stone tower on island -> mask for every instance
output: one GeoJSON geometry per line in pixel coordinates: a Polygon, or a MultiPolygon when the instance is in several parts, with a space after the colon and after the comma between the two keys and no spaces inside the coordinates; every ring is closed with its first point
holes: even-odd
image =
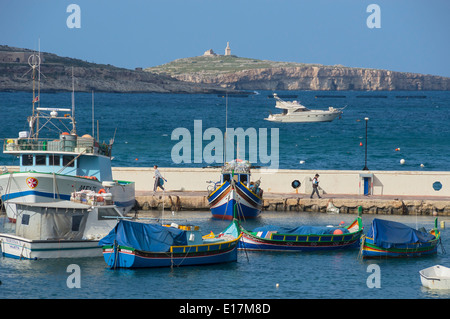
{"type": "Polygon", "coordinates": [[[225,49],[225,56],[230,56],[231,54],[231,50],[229,44],[229,42],[227,42],[227,47],[225,49]]]}

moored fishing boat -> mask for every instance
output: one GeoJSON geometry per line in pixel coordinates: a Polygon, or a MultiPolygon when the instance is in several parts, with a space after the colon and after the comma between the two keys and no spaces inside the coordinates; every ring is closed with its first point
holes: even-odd
{"type": "Polygon", "coordinates": [[[214,218],[221,219],[231,220],[234,218],[241,219],[256,218],[260,213],[262,208],[263,198],[263,191],[260,187],[260,181],[253,182],[250,180],[251,176],[251,165],[248,161],[234,160],[225,164],[222,169],[220,182],[216,183],[214,187],[210,192],[208,196],[209,205],[214,218]],[[236,206],[236,212],[233,210],[236,206]]]}
{"type": "MultiPolygon", "coordinates": [[[[17,203],[18,214],[14,233],[0,233],[0,252],[2,256],[19,259],[46,259],[92,257],[102,257],[102,251],[98,244],[99,240],[105,236],[115,226],[117,218],[123,217],[119,209],[111,203],[111,199],[105,202],[102,197],[101,206],[90,201],[89,204],[72,201],[63,201],[44,203],[17,203]]],[[[100,196],[96,197],[100,204],[100,196]]]]}
{"type": "Polygon", "coordinates": [[[236,221],[232,221],[225,231],[217,235],[210,234],[202,237],[198,226],[173,224],[167,225],[145,223],[140,221],[120,220],[114,229],[98,243],[103,248],[103,256],[106,263],[110,268],[146,268],[203,265],[232,262],[237,261],[237,246],[241,235],[236,221]]]}
{"type": "Polygon", "coordinates": [[[114,204],[125,214],[135,205],[135,182],[113,180],[111,162],[111,154],[114,138],[107,143],[101,143],[89,134],[77,135],[75,115],[74,90],[72,94],[72,108],[48,107],[41,107],[41,101],[39,89],[36,96],[34,83],[40,68],[40,56],[34,53],[30,58],[29,62],[33,72],[33,87],[32,114],[27,118],[29,130],[19,132],[18,137],[4,138],[3,153],[12,155],[19,159],[19,172],[9,172],[5,169],[0,175],[0,195],[8,217],[14,223],[18,213],[16,203],[45,203],[64,200],[69,201],[72,192],[83,190],[89,190],[112,193],[115,200],[114,204]]]}
{"type": "Polygon", "coordinates": [[[301,226],[294,228],[289,228],[270,225],[256,228],[251,231],[245,230],[241,225],[242,236],[239,245],[239,249],[263,251],[307,251],[330,250],[348,248],[353,246],[357,247],[363,231],[362,221],[359,215],[350,225],[346,226],[333,227],[327,226],[301,226]]]}
{"type": "Polygon", "coordinates": [[[367,235],[363,236],[361,242],[361,256],[364,258],[397,258],[416,257],[437,254],[437,247],[441,240],[439,231],[437,227],[437,219],[435,219],[435,225],[433,229],[427,232],[424,229],[418,230],[398,222],[379,219],[375,218],[372,223],[367,235]]]}

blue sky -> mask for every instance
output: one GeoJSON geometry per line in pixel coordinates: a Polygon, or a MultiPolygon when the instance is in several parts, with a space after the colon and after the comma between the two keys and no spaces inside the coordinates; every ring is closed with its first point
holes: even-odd
{"type": "Polygon", "coordinates": [[[233,54],[244,57],[277,61],[288,61],[329,65],[340,64],[347,66],[383,69],[398,71],[450,76],[449,54],[450,50],[450,1],[446,0],[389,0],[333,0],[225,0],[130,0],[126,1],[106,0],[0,0],[0,44],[37,50],[40,38],[41,50],[97,63],[103,63],[128,68],[156,66],[180,58],[202,55],[207,49],[213,49],[216,53],[223,54],[228,40],[233,54]],[[69,15],[66,11],[68,5],[73,3],[79,5],[81,12],[81,28],[67,28],[66,21],[69,15]],[[380,6],[381,28],[368,28],[366,21],[370,14],[366,12],[367,5],[374,3],[380,6]]]}

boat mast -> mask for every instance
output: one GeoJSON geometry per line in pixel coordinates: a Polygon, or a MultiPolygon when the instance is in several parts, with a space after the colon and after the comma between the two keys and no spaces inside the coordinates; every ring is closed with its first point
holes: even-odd
{"type": "Polygon", "coordinates": [[[228,94],[227,91],[225,96],[226,98],[226,111],[225,125],[224,142],[223,153],[224,151],[223,158],[223,165],[225,165],[226,161],[226,154],[227,136],[227,117],[228,99],[228,94]]]}
{"type": "Polygon", "coordinates": [[[75,113],[75,106],[74,89],[74,70],[72,65],[72,129],[71,134],[76,134],[76,130],[75,113]]]}
{"type": "Polygon", "coordinates": [[[29,125],[30,129],[30,137],[33,137],[34,134],[36,134],[36,139],[38,136],[38,128],[37,130],[38,122],[38,117],[36,114],[36,110],[35,103],[38,102],[38,107],[40,104],[40,82],[40,61],[41,63],[40,56],[40,50],[38,54],[34,53],[29,56],[28,60],[28,64],[30,65],[32,72],[33,87],[32,112],[32,116],[28,118],[29,125]],[[38,72],[38,94],[36,97],[36,68],[38,72]],[[36,130],[34,129],[36,125],[36,130]]]}

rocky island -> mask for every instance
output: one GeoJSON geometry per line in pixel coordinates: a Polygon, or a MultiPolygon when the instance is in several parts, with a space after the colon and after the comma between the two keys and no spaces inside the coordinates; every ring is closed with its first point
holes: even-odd
{"type": "MultiPolygon", "coordinates": [[[[224,55],[218,55],[209,49],[203,56],[179,59],[163,65],[143,69],[139,68],[132,70],[108,65],[92,63],[73,58],[61,57],[56,54],[41,52],[41,92],[72,91],[72,68],[74,73],[76,91],[84,92],[152,93],[239,93],[239,91],[270,90],[301,90],[334,91],[354,90],[361,91],[381,91],[404,90],[409,91],[450,90],[450,78],[439,76],[374,69],[347,67],[340,65],[329,66],[318,64],[310,64],[291,62],[278,62],[239,57],[228,52],[224,55]]],[[[0,45],[0,91],[28,91],[32,89],[30,83],[31,76],[28,59],[34,52],[30,50],[0,45]]]]}
{"type": "Polygon", "coordinates": [[[189,58],[179,59],[164,65],[148,68],[144,71],[160,74],[169,75],[182,81],[200,84],[220,85],[225,88],[230,88],[238,90],[306,90],[343,91],[347,90],[368,91],[381,91],[404,90],[410,91],[443,90],[450,90],[450,78],[439,76],[374,69],[347,67],[340,65],[329,66],[317,64],[309,64],[289,62],[277,62],[238,57],[231,55],[205,55],[189,58]]]}

